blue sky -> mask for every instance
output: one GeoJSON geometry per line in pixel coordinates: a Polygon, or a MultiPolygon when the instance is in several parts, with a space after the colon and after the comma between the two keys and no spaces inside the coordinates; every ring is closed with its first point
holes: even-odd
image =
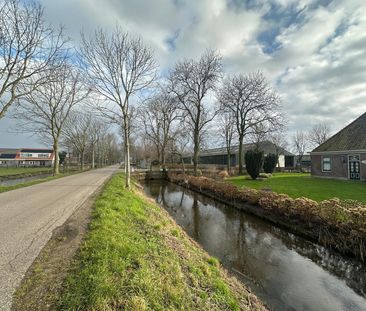
{"type": "MultiPolygon", "coordinates": [[[[248,1],[234,0],[130,0],[65,0],[61,1],[41,0],[46,9],[46,18],[51,22],[64,24],[70,37],[78,44],[80,29],[90,33],[97,25],[111,30],[117,23],[130,32],[140,35],[154,50],[163,71],[167,70],[177,61],[185,57],[197,57],[207,48],[216,48],[223,56],[226,74],[247,73],[261,69],[283,98],[283,108],[286,113],[289,136],[298,129],[307,130],[314,124],[321,121],[329,123],[333,131],[337,131],[366,110],[366,0],[331,1],[293,0],[248,1]]],[[[29,138],[5,133],[7,128],[15,121],[0,120],[0,145],[9,147],[39,145],[35,138],[29,138]]]]}

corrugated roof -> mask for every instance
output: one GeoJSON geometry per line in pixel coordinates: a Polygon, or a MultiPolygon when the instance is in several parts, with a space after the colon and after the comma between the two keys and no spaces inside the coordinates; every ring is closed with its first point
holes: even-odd
{"type": "Polygon", "coordinates": [[[366,113],[365,113],[330,138],[325,142],[313,150],[313,152],[338,151],[347,150],[366,150],[366,113]]]}
{"type": "MultiPolygon", "coordinates": [[[[278,149],[280,155],[293,155],[293,154],[280,147],[276,147],[276,145],[269,141],[264,141],[259,143],[259,149],[263,151],[266,154],[272,153],[274,154],[278,153],[276,149],[278,149]]],[[[211,149],[203,150],[200,152],[200,156],[204,156],[217,155],[226,154],[227,152],[226,147],[221,147],[223,148],[215,148],[211,149]]],[[[249,150],[251,150],[255,149],[256,145],[255,143],[247,143],[243,145],[244,153],[248,151],[249,150]]],[[[239,145],[236,145],[231,147],[231,152],[232,154],[237,153],[239,149],[239,145]]],[[[186,154],[183,156],[191,156],[191,154],[186,154]]]]}

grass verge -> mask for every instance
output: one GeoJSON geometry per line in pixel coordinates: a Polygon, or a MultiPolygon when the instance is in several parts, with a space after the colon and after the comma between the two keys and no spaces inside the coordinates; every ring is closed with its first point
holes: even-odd
{"type": "Polygon", "coordinates": [[[255,296],[234,278],[228,276],[216,259],[209,256],[193,241],[185,233],[170,217],[163,209],[135,190],[127,192],[123,187],[123,174],[118,174],[113,177],[96,201],[88,234],[73,268],[64,285],[64,291],[59,302],[59,309],[64,310],[257,310],[265,309],[255,296]]]}
{"type": "Polygon", "coordinates": [[[19,175],[29,174],[44,173],[48,173],[52,171],[53,170],[49,167],[36,168],[28,167],[18,167],[20,168],[14,167],[16,168],[10,167],[0,167],[0,177],[16,176],[19,175]]]}
{"type": "Polygon", "coordinates": [[[55,176],[51,176],[43,178],[37,179],[14,185],[8,186],[1,186],[0,184],[0,193],[17,189],[30,186],[48,181],[64,177],[72,175],[79,173],[85,172],[85,170],[83,171],[73,171],[66,173],[61,173],[55,176]]]}
{"type": "Polygon", "coordinates": [[[319,201],[326,200],[336,197],[342,199],[347,199],[356,200],[362,202],[366,202],[366,198],[365,194],[366,188],[366,184],[361,182],[341,180],[335,180],[310,177],[310,174],[300,173],[274,173],[272,177],[259,180],[252,180],[247,178],[247,176],[238,176],[226,179],[229,182],[240,187],[244,186],[259,190],[264,189],[269,189],[275,192],[286,194],[293,198],[306,197],[319,202],[319,201]]]}

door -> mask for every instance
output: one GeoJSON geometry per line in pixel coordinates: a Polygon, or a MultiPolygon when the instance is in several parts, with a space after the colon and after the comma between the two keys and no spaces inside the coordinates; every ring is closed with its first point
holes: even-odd
{"type": "Polygon", "coordinates": [[[359,156],[355,155],[356,156],[349,156],[349,178],[353,180],[360,180],[360,160],[359,156]]]}

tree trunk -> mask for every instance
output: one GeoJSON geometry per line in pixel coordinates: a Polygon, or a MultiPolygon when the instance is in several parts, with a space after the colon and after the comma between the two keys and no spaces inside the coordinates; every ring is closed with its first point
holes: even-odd
{"type": "Polygon", "coordinates": [[[157,149],[157,159],[159,167],[160,168],[161,163],[161,159],[160,148],[158,144],[157,149]]]}
{"type": "Polygon", "coordinates": [[[194,176],[197,176],[198,174],[198,167],[199,149],[199,132],[197,131],[195,131],[194,136],[194,153],[193,157],[194,171],[194,176]]]}
{"type": "Polygon", "coordinates": [[[161,154],[161,162],[163,170],[165,171],[165,160],[166,162],[165,157],[165,153],[164,149],[162,149],[161,154]]]}
{"type": "Polygon", "coordinates": [[[85,170],[84,169],[84,151],[82,151],[80,157],[81,171],[85,170]]]}
{"type": "Polygon", "coordinates": [[[239,155],[238,153],[239,159],[239,175],[243,175],[244,172],[243,167],[244,162],[243,159],[244,161],[243,146],[243,141],[244,137],[243,136],[239,136],[239,155]]]}
{"type": "Polygon", "coordinates": [[[53,147],[54,151],[55,157],[53,168],[53,176],[58,175],[59,173],[59,163],[58,146],[58,139],[54,139],[53,147]]]}
{"type": "Polygon", "coordinates": [[[94,143],[92,146],[92,169],[96,168],[95,167],[95,152],[94,143]]]}
{"type": "Polygon", "coordinates": [[[231,162],[230,164],[231,158],[231,154],[230,150],[228,150],[227,155],[227,169],[228,173],[230,173],[231,167],[231,162]]]}
{"type": "Polygon", "coordinates": [[[124,113],[124,131],[125,151],[125,171],[126,175],[125,180],[125,187],[128,189],[130,189],[130,159],[129,132],[129,122],[127,113],[124,113]]]}

